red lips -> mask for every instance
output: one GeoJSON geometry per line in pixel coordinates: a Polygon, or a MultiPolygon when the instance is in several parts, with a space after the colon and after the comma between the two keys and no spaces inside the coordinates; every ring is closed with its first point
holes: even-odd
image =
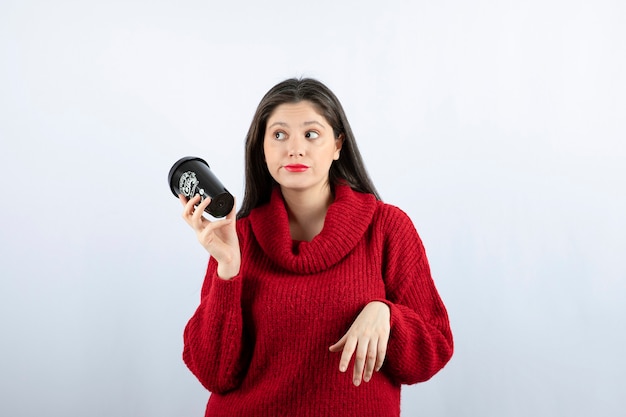
{"type": "Polygon", "coordinates": [[[305,165],[299,164],[292,164],[288,165],[285,165],[284,168],[285,169],[290,172],[302,172],[306,171],[309,167],[305,165]]]}

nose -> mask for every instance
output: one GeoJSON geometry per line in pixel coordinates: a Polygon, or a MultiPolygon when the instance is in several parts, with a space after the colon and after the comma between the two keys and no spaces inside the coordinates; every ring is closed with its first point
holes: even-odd
{"type": "Polygon", "coordinates": [[[305,143],[306,143],[304,139],[294,138],[293,140],[289,141],[289,144],[288,153],[290,157],[300,157],[304,156],[305,152],[305,143]]]}

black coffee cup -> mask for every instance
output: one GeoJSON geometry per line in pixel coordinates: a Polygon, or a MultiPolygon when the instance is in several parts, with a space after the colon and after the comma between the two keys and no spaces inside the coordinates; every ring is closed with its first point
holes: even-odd
{"type": "Polygon", "coordinates": [[[205,211],[214,217],[224,217],[231,211],[234,205],[234,199],[211,170],[209,166],[203,159],[196,157],[184,157],[177,161],[170,170],[168,176],[168,181],[172,192],[177,198],[180,193],[190,199],[198,193],[201,197],[202,202],[207,197],[211,198],[211,203],[206,207],[205,211]]]}

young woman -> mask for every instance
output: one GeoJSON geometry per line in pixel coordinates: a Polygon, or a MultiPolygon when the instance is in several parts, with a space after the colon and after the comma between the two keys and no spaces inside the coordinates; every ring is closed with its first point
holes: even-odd
{"type": "Polygon", "coordinates": [[[289,79],[273,87],[261,100],[246,138],[246,172],[245,197],[236,219],[234,210],[223,220],[210,221],[202,215],[210,200],[180,198],[184,207],[183,216],[210,255],[199,306],[185,328],[183,358],[188,368],[211,393],[205,416],[316,416],[399,417],[401,384],[411,384],[428,380],[448,362],[454,348],[446,310],[433,283],[423,245],[409,217],[396,207],[382,202],[367,174],[349,124],[338,98],[323,84],[313,79],[289,79]]]}

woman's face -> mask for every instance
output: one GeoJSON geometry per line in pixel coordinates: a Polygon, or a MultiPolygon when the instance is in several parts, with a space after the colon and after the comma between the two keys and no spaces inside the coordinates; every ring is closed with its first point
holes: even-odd
{"type": "Polygon", "coordinates": [[[283,104],[276,107],[268,119],[264,139],[265,162],[271,175],[283,190],[287,189],[296,191],[315,190],[320,191],[328,185],[329,170],[333,161],[338,159],[342,143],[342,138],[336,139],[332,128],[311,102],[307,101],[283,104]]]}

